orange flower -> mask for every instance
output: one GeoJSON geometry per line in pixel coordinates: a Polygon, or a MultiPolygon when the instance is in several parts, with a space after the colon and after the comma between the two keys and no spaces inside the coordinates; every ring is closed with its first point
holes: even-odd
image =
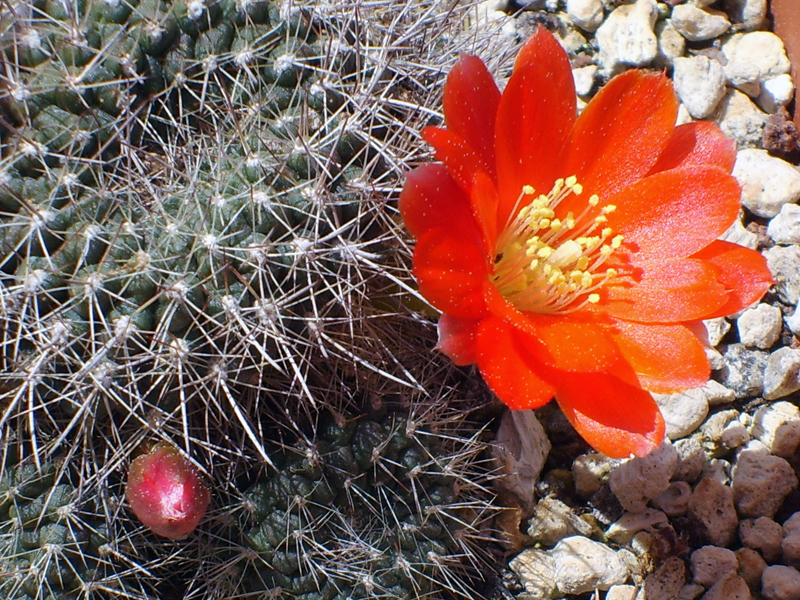
{"type": "Polygon", "coordinates": [[[422,294],[443,313],[439,322],[440,348],[458,365],[476,364],[492,390],[512,409],[537,408],[555,397],[566,416],[589,444],[611,457],[647,454],[664,439],[664,421],[650,392],[669,393],[703,385],[710,375],[703,344],[697,336],[699,321],[734,313],[759,300],[773,282],[760,253],[716,239],[738,219],[740,187],[730,174],[735,160],[735,146],[712,124],[699,122],[675,127],[678,105],[670,82],[664,75],[629,71],[611,80],[576,119],[576,97],[568,56],[550,33],[540,28],[519,52],[511,79],[501,94],[484,64],[475,56],[463,56],[446,79],[443,102],[447,128],[427,127],[422,133],[444,164],[428,164],[410,172],[399,202],[402,218],[417,241],[413,269],[422,294]]]}

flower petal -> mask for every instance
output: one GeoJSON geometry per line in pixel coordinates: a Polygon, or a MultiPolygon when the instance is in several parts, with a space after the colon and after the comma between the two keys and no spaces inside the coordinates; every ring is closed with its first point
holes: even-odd
{"type": "Polygon", "coordinates": [[[728,242],[718,240],[694,255],[693,258],[701,259],[709,262],[719,270],[718,279],[728,292],[728,301],[716,310],[703,317],[705,319],[726,316],[744,309],[759,301],[774,282],[771,273],[768,268],[765,257],[759,252],[728,242]]]}
{"type": "Polygon", "coordinates": [[[656,324],[644,324],[619,321],[612,330],[612,336],[625,359],[637,374],[640,383],[643,388],[652,392],[666,394],[702,386],[708,381],[710,373],[708,361],[702,344],[689,328],[681,324],[668,325],[656,324]]]}
{"type": "Polygon", "coordinates": [[[531,354],[522,335],[511,326],[498,319],[488,318],[482,322],[478,330],[478,366],[484,379],[497,396],[510,408],[516,410],[537,408],[547,403],[553,397],[555,387],[543,379],[536,369],[536,360],[531,354]]]}
{"type": "Polygon", "coordinates": [[[740,207],[740,187],[734,178],[717,167],[701,168],[692,167],[658,173],[633,184],[608,198],[604,204],[616,206],[616,210],[607,215],[608,225],[615,233],[623,235],[625,247],[633,251],[636,261],[642,261],[688,257],[708,245],[731,226],[737,218],[740,207]]]}
{"type": "Polygon", "coordinates": [[[414,169],[406,175],[406,183],[399,197],[399,210],[404,223],[414,237],[418,238],[431,229],[442,227],[451,228],[455,231],[471,231],[477,235],[477,228],[472,215],[469,198],[450,176],[443,165],[429,164],[414,169]]]}
{"type": "Polygon", "coordinates": [[[462,138],[476,153],[489,168],[489,174],[494,178],[495,174],[494,151],[494,128],[500,97],[500,93],[490,73],[482,61],[475,56],[462,55],[448,76],[444,87],[443,106],[447,128],[462,138]]]}
{"type": "Polygon", "coordinates": [[[558,157],[566,141],[576,116],[576,101],[574,82],[567,54],[553,36],[543,28],[539,28],[521,49],[512,75],[503,93],[498,110],[495,143],[499,195],[498,222],[502,227],[510,216],[525,185],[533,186],[539,195],[549,193],[557,176],[558,157]]]}
{"type": "Polygon", "coordinates": [[[601,292],[603,306],[609,315],[628,321],[651,323],[671,323],[703,319],[716,311],[727,302],[728,293],[724,285],[717,280],[721,272],[709,262],[697,259],[680,259],[657,263],[637,264],[636,282],[631,284],[607,284],[601,292]]]}
{"type": "Polygon", "coordinates": [[[486,312],[483,296],[483,288],[488,276],[486,259],[478,239],[470,239],[443,228],[428,230],[419,240],[414,255],[414,272],[422,295],[434,306],[444,312],[460,318],[473,319],[482,317],[486,312]]]}
{"type": "Polygon", "coordinates": [[[603,198],[636,181],[648,173],[666,147],[674,129],[678,104],[670,81],[662,74],[645,74],[641,71],[630,70],[612,79],[592,100],[575,123],[561,176],[575,175],[588,194],[596,194],[603,198]]]}
{"type": "Polygon", "coordinates": [[[480,155],[461,137],[448,129],[436,127],[425,127],[420,134],[435,150],[435,157],[446,165],[448,171],[453,178],[466,192],[470,191],[476,174],[481,171],[493,172],[493,167],[485,163],[480,155]]]}
{"type": "Polygon", "coordinates": [[[497,205],[498,200],[497,191],[494,184],[487,174],[479,171],[475,178],[470,197],[473,214],[482,232],[487,255],[494,256],[498,232],[496,219],[497,205]]]}
{"type": "Polygon", "coordinates": [[[726,172],[731,174],[736,158],[736,149],[734,141],[726,137],[715,123],[704,121],[682,124],[676,128],[667,146],[652,169],[651,174],[675,168],[714,166],[720,168],[726,172]]]}
{"type": "Polygon", "coordinates": [[[477,362],[477,333],[481,320],[467,320],[454,317],[445,313],[440,318],[438,324],[439,340],[436,348],[444,353],[458,366],[465,366],[477,362]]]}
{"type": "Polygon", "coordinates": [[[603,373],[586,374],[567,374],[559,381],[556,398],[564,414],[583,438],[596,450],[612,458],[625,458],[631,455],[644,456],[657,447],[664,439],[665,423],[657,405],[648,392],[624,382],[614,376],[603,373]]]}

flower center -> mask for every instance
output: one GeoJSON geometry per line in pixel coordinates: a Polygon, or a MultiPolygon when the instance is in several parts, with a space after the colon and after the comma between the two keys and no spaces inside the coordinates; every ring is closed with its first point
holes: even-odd
{"type": "Polygon", "coordinates": [[[533,187],[525,185],[517,201],[517,206],[526,200],[530,200],[507,224],[497,242],[493,281],[503,296],[519,310],[547,314],[560,314],[577,311],[587,305],[599,302],[601,296],[596,292],[619,274],[614,268],[601,269],[602,264],[622,245],[623,236],[617,235],[607,225],[607,215],[617,209],[611,204],[602,208],[599,215],[592,217],[599,202],[597,194],[590,197],[585,208],[577,217],[570,211],[561,219],[556,217],[555,209],[566,197],[582,195],[583,188],[572,175],[566,179],[558,179],[549,194],[536,196],[533,187]]]}

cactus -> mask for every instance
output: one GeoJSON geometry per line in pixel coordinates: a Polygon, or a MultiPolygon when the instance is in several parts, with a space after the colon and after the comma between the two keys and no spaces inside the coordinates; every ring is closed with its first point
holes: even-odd
{"type": "MultiPolygon", "coordinates": [[[[424,413],[438,398],[452,372],[419,355],[433,346],[435,333],[411,290],[407,244],[400,232],[393,200],[401,173],[425,153],[414,132],[436,117],[437,84],[468,38],[459,36],[462,11],[438,0],[386,4],[321,2],[303,4],[257,0],[29,0],[12,2],[0,14],[0,50],[5,61],[0,86],[0,439],[16,439],[16,461],[0,465],[2,476],[13,482],[18,463],[42,472],[62,460],[44,489],[26,503],[68,485],[78,531],[105,531],[107,545],[95,547],[71,530],[62,545],[75,579],[60,587],[26,575],[0,582],[23,600],[34,582],[42,585],[33,597],[213,598],[222,588],[223,573],[208,573],[202,588],[181,589],[206,555],[228,556],[268,588],[281,584],[277,571],[265,567],[270,549],[259,551],[246,535],[259,521],[245,516],[238,527],[219,528],[213,516],[244,513],[243,489],[257,468],[272,482],[272,465],[291,463],[291,453],[265,441],[265,432],[292,421],[309,447],[316,446],[319,414],[349,414],[353,423],[375,422],[362,416],[384,393],[413,390],[424,413]],[[212,517],[181,543],[156,539],[128,512],[121,483],[138,447],[153,440],[175,444],[197,464],[212,487],[212,517]],[[429,28],[438,32],[439,50],[422,36],[429,28]]],[[[453,546],[458,536],[445,526],[436,540],[415,538],[406,544],[428,582],[396,593],[435,596],[440,589],[467,590],[467,548],[453,546]],[[428,551],[448,557],[439,568],[428,562],[428,551]]],[[[397,537],[402,518],[423,518],[417,502],[404,501],[414,510],[384,524],[377,518],[359,523],[339,540],[330,526],[319,531],[328,547],[320,556],[330,570],[341,564],[347,548],[361,553],[363,569],[383,569],[363,549],[397,537]]],[[[472,427],[459,424],[441,438],[479,449],[472,427]]],[[[327,516],[342,527],[356,517],[340,496],[327,516]]],[[[22,559],[16,541],[0,552],[10,571],[19,574],[22,559]]],[[[443,499],[436,506],[475,527],[482,509],[468,515],[443,499]]],[[[454,456],[415,432],[410,443],[434,456],[454,456]]],[[[473,489],[485,476],[472,467],[461,473],[457,487],[473,489]]],[[[363,490],[378,500],[366,505],[391,508],[379,493],[385,486],[372,482],[363,490]]],[[[327,589],[365,594],[363,587],[331,578],[327,589]]],[[[254,583],[233,583],[229,597],[245,597],[254,583]]],[[[489,494],[464,494],[484,508],[489,494]]]]}

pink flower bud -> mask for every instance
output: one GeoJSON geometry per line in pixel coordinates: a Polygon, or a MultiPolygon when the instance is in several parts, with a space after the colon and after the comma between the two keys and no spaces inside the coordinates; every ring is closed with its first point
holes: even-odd
{"type": "Polygon", "coordinates": [[[126,489],[126,497],[133,511],[142,523],[157,535],[172,539],[182,539],[193,531],[205,514],[210,502],[210,494],[197,469],[172,444],[158,443],[149,452],[134,459],[130,467],[126,489]]]}

